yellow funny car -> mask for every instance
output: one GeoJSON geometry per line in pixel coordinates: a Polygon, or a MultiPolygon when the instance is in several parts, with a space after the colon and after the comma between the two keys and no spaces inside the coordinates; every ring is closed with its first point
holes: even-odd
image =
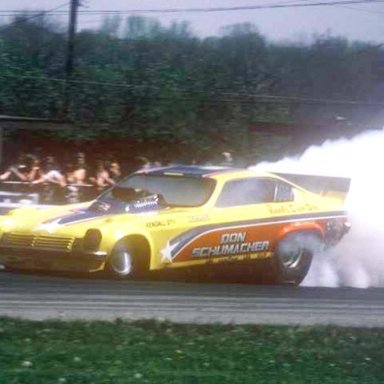
{"type": "Polygon", "coordinates": [[[310,266],[313,255],[324,247],[335,245],[348,230],[349,225],[343,202],[349,187],[349,179],[265,173],[229,168],[189,166],[172,166],[139,171],[129,176],[91,202],[40,209],[36,207],[25,207],[11,211],[0,219],[0,263],[7,269],[96,272],[104,270],[121,277],[137,277],[154,270],[205,266],[209,269],[242,264],[248,269],[266,261],[267,268],[264,272],[274,282],[280,284],[299,284],[305,276],[310,266]]]}

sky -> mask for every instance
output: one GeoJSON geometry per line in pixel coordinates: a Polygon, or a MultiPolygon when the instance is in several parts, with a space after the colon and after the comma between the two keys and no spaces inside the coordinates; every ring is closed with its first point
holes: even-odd
{"type": "MultiPolygon", "coordinates": [[[[339,2],[347,0],[81,0],[81,5],[79,9],[78,30],[86,28],[97,28],[105,14],[85,14],[91,11],[121,11],[121,16],[130,16],[129,10],[139,9],[200,8],[252,6],[270,6],[278,4],[291,6],[287,8],[278,8],[212,12],[143,13],[135,13],[143,16],[154,17],[161,21],[164,25],[168,25],[171,21],[189,21],[193,32],[200,37],[204,37],[218,34],[221,27],[237,23],[249,22],[254,24],[262,35],[273,41],[297,41],[304,42],[309,41],[316,35],[327,35],[380,44],[384,42],[384,1],[369,4],[370,0],[366,0],[366,4],[350,4],[326,6],[320,6],[292,7],[292,4],[303,4],[325,2],[339,2]]],[[[50,15],[66,25],[68,21],[69,0],[4,0],[0,0],[0,21],[6,22],[13,11],[30,10],[51,10],[57,7],[50,15]],[[62,12],[61,16],[56,14],[62,12]]]]}

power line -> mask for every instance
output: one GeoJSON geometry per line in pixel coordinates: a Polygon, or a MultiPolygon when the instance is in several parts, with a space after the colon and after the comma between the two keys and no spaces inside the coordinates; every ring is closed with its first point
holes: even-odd
{"type": "MultiPolygon", "coordinates": [[[[383,3],[384,0],[339,0],[335,1],[317,1],[309,3],[278,3],[266,5],[251,5],[245,6],[223,7],[197,8],[182,8],[136,9],[114,10],[83,10],[79,11],[79,14],[86,15],[91,15],[100,14],[105,15],[127,13],[193,13],[216,12],[223,12],[242,11],[251,10],[274,9],[291,8],[308,7],[331,6],[338,6],[356,4],[368,4],[383,3]]],[[[14,10],[12,11],[0,11],[0,12],[8,12],[4,15],[9,16],[21,13],[21,11],[14,10]]],[[[66,13],[60,11],[58,12],[50,11],[43,12],[52,15],[62,15],[66,13]]]]}
{"type": "Polygon", "coordinates": [[[367,13],[371,14],[382,15],[384,14],[384,11],[377,11],[364,9],[352,7],[346,6],[341,6],[343,5],[337,7],[341,8],[355,11],[367,13]]]}
{"type": "MultiPolygon", "coordinates": [[[[57,10],[67,6],[71,3],[67,2],[65,3],[57,6],[51,9],[33,12],[34,13],[30,16],[26,16],[22,21],[27,20],[49,14],[54,14],[57,10]]],[[[27,13],[29,13],[24,10],[18,11],[19,10],[5,11],[0,10],[1,17],[2,16],[14,16],[22,14],[22,15],[27,13]],[[9,13],[11,14],[6,14],[9,13]]],[[[67,14],[67,13],[68,12],[64,13],[67,14]]]]}
{"type": "MultiPolygon", "coordinates": [[[[52,9],[46,11],[37,9],[38,10],[25,10],[21,9],[21,10],[16,9],[6,10],[1,10],[0,8],[0,16],[10,16],[27,13],[31,12],[34,13],[49,13],[54,11],[64,6],[66,6],[70,4],[70,2],[69,2],[62,5],[56,7],[52,9]]],[[[101,12],[99,13],[108,12],[131,12],[131,10],[98,10],[94,11],[89,11],[87,12],[101,12]]],[[[298,1],[305,2],[312,1],[314,0],[289,0],[279,4],[285,4],[289,5],[290,4],[295,3],[298,1]]],[[[59,12],[65,15],[67,14],[67,13],[63,11],[64,12],[59,12]]],[[[85,13],[88,11],[83,12],[85,13]]],[[[376,1],[378,0],[373,0],[376,1]]]]}
{"type": "MultiPolygon", "coordinates": [[[[46,16],[52,14],[57,10],[61,8],[65,7],[69,5],[69,2],[62,4],[55,7],[51,9],[45,11],[41,11],[33,14],[33,15],[23,17],[22,19],[14,21],[12,24],[5,25],[0,27],[0,31],[5,30],[8,28],[12,27],[16,24],[20,24],[25,22],[39,17],[46,16]]],[[[14,16],[23,12],[25,15],[25,11],[21,11],[16,14],[10,16],[14,16]]],[[[1,15],[4,16],[8,16],[10,15],[1,15]]],[[[0,13],[2,12],[1,10],[0,13]]]]}
{"type": "Polygon", "coordinates": [[[384,2],[384,0],[341,0],[332,2],[328,1],[321,1],[310,3],[285,3],[265,5],[238,6],[232,7],[223,7],[201,8],[179,8],[157,9],[135,9],[124,11],[83,11],[83,13],[91,14],[92,13],[104,13],[130,12],[135,13],[139,12],[146,13],[191,13],[212,12],[235,11],[251,10],[268,9],[291,8],[305,7],[322,6],[347,5],[354,4],[365,4],[380,3],[384,2]]]}

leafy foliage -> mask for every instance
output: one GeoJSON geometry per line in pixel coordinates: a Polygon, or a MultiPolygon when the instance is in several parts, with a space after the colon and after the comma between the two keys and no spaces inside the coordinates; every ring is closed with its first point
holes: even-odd
{"type": "MultiPolygon", "coordinates": [[[[158,138],[192,143],[197,146],[220,139],[220,145],[241,148],[248,124],[253,120],[276,121],[289,121],[298,117],[319,116],[328,118],[340,114],[344,116],[356,112],[339,104],[334,107],[295,102],[293,97],[332,100],[383,101],[383,70],[384,52],[381,46],[329,36],[316,36],[310,44],[298,43],[272,43],[259,33],[256,27],[249,23],[233,25],[223,29],[220,36],[201,39],[194,36],[186,22],[176,22],[165,28],[157,19],[135,16],[129,17],[125,20],[118,16],[106,18],[98,31],[85,30],[77,34],[75,48],[75,70],[67,87],[65,81],[64,67],[66,52],[66,34],[64,28],[37,16],[24,15],[0,27],[0,114],[57,118],[68,117],[78,124],[93,126],[92,138],[105,133],[106,125],[110,133],[144,139],[158,138]],[[70,102],[67,117],[64,103],[66,91],[70,102]],[[273,99],[276,95],[283,99],[273,99]]],[[[78,131],[69,133],[82,139],[86,133],[78,131]]]]}

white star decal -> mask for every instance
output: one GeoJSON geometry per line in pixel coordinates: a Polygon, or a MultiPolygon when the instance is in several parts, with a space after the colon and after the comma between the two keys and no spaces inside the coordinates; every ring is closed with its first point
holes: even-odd
{"type": "Polygon", "coordinates": [[[171,245],[169,241],[168,240],[166,247],[164,248],[160,251],[162,255],[163,256],[161,261],[164,263],[172,263],[174,257],[172,257],[172,252],[174,249],[179,243],[180,242],[175,243],[171,245]]]}
{"type": "Polygon", "coordinates": [[[37,230],[41,230],[51,233],[55,232],[60,226],[61,228],[61,224],[59,224],[59,220],[61,219],[58,219],[47,223],[43,223],[39,225],[36,229],[37,230]]]}

